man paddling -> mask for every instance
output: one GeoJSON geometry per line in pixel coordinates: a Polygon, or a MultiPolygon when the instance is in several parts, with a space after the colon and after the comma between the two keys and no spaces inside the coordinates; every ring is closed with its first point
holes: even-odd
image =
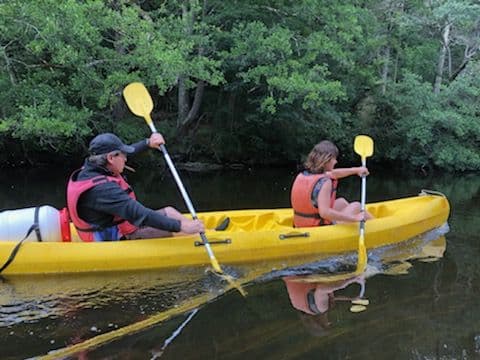
{"type": "Polygon", "coordinates": [[[166,207],[155,211],[142,205],[136,198],[133,190],[122,175],[128,156],[137,154],[150,148],[157,149],[165,141],[160,133],[153,133],[150,137],[131,145],[125,145],[116,135],[109,133],[104,133],[97,136],[89,143],[89,155],[82,168],[74,172],[70,178],[67,188],[67,199],[68,211],[80,237],[84,241],[100,241],[168,237],[178,233],[191,234],[205,231],[203,223],[199,220],[188,219],[173,207],[166,207]]]}

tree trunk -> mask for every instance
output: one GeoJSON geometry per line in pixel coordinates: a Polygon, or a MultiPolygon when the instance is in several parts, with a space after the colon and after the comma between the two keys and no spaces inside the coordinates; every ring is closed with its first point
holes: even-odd
{"type": "MultiPolygon", "coordinates": [[[[180,74],[178,78],[178,105],[177,128],[181,127],[185,120],[189,112],[190,104],[189,98],[189,94],[186,83],[186,77],[184,74],[180,74]]],[[[193,28],[192,19],[193,15],[186,5],[182,3],[182,18],[184,25],[185,36],[188,37],[192,36],[193,28]]]]}
{"type": "Polygon", "coordinates": [[[394,70],[392,78],[392,82],[395,83],[397,82],[398,74],[399,62],[399,58],[400,56],[398,52],[396,54],[394,66],[394,70]]]}
{"type": "Polygon", "coordinates": [[[7,54],[7,46],[6,46],[3,47],[3,55],[5,62],[6,66],[6,70],[9,76],[10,80],[12,86],[16,85],[16,78],[14,72],[12,68],[10,59],[7,54]]]}
{"type": "Polygon", "coordinates": [[[181,127],[184,120],[186,118],[189,111],[189,95],[185,82],[185,77],[181,75],[178,79],[178,103],[177,128],[181,127]]]}
{"type": "MultiPolygon", "coordinates": [[[[183,133],[199,115],[200,108],[203,98],[205,86],[205,82],[202,80],[197,81],[193,102],[194,103],[190,104],[190,97],[189,90],[187,87],[188,78],[183,74],[181,74],[178,79],[178,109],[177,128],[183,133]]],[[[193,33],[193,25],[195,21],[196,14],[195,12],[196,5],[198,5],[198,1],[192,1],[188,9],[183,3],[182,8],[182,18],[184,23],[186,36],[191,37],[193,33]]],[[[198,55],[202,57],[204,50],[201,45],[198,50],[198,55]]],[[[206,2],[205,0],[203,8],[202,16],[204,16],[206,6],[206,2]]]]}
{"type": "Polygon", "coordinates": [[[199,112],[203,97],[205,85],[205,81],[198,81],[192,106],[187,116],[185,116],[181,124],[183,128],[184,127],[188,127],[191,122],[198,117],[199,112]]]}
{"type": "Polygon", "coordinates": [[[386,94],[388,78],[389,74],[390,56],[390,48],[391,47],[387,46],[384,51],[384,59],[382,73],[382,86],[381,90],[382,96],[386,94]]]}
{"type": "Polygon", "coordinates": [[[433,90],[436,95],[440,92],[441,82],[442,84],[445,62],[445,61],[449,45],[449,40],[451,25],[449,22],[443,29],[442,38],[442,45],[438,59],[435,80],[433,90]]]}
{"type": "Polygon", "coordinates": [[[235,92],[230,92],[229,96],[228,97],[228,108],[230,129],[230,133],[233,134],[234,132],[235,114],[236,96],[235,92]]]}

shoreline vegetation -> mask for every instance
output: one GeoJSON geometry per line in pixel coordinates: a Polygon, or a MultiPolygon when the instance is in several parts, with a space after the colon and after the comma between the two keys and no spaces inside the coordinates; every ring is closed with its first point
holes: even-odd
{"type": "MultiPolygon", "coordinates": [[[[325,0],[287,2],[247,0],[243,1],[203,0],[121,2],[57,0],[33,1],[11,0],[0,5],[0,167],[30,167],[81,164],[90,140],[100,132],[114,132],[127,143],[148,136],[149,130],[141,119],[131,114],[121,96],[124,86],[135,81],[143,82],[154,99],[152,118],[165,138],[176,163],[194,171],[235,167],[287,166],[299,164],[312,146],[325,138],[334,141],[341,150],[342,163],[358,163],[352,148],[354,136],[366,133],[376,141],[372,165],[430,174],[434,172],[478,172],[480,168],[480,4],[475,0],[401,1],[374,0],[333,2],[325,0]]],[[[149,157],[137,161],[154,161],[149,157]]]]}

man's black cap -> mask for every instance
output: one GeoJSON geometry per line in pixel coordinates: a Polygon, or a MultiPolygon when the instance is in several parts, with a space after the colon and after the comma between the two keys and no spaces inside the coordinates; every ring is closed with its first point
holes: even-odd
{"type": "Polygon", "coordinates": [[[109,153],[113,151],[120,151],[126,154],[130,154],[134,152],[135,148],[131,146],[125,144],[115,135],[111,133],[104,133],[98,135],[90,141],[89,150],[90,155],[97,155],[109,153]]]}

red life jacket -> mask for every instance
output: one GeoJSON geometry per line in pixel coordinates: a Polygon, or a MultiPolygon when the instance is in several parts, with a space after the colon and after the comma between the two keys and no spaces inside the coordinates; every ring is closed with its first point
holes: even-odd
{"type": "MultiPolygon", "coordinates": [[[[318,190],[319,192],[325,181],[330,178],[325,174],[318,174],[300,173],[297,176],[293,184],[291,194],[291,204],[294,211],[294,227],[309,227],[323,225],[328,225],[332,223],[330,220],[322,218],[319,214],[317,200],[313,193],[316,185],[319,183],[318,190]]],[[[338,180],[332,178],[332,190],[330,198],[330,206],[332,209],[335,203],[338,180]]]]}
{"type": "MultiPolygon", "coordinates": [[[[136,199],[134,192],[122,176],[117,177],[100,175],[86,180],[75,180],[80,170],[76,170],[71,176],[67,188],[67,204],[69,215],[73,222],[81,239],[86,242],[90,242],[94,241],[94,232],[106,229],[99,226],[93,226],[80,218],[77,209],[78,201],[81,195],[86,191],[100,184],[105,183],[110,181],[118,184],[122,190],[126,191],[132,199],[136,199]]],[[[139,228],[125,220],[115,216],[114,221],[115,225],[118,229],[120,236],[128,235],[139,228]]],[[[104,240],[119,240],[117,239],[101,239],[104,240]]]]}

